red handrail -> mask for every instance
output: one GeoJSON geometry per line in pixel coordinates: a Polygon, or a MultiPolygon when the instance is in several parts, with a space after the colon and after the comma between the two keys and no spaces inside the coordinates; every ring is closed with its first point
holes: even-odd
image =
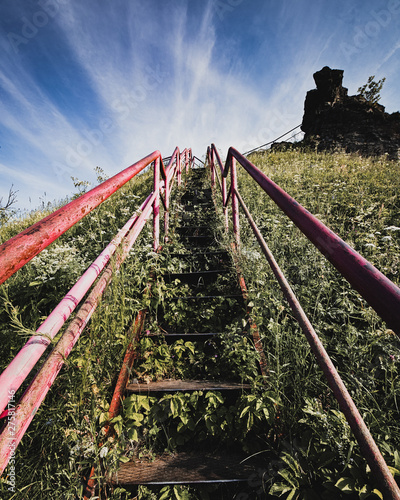
{"type": "Polygon", "coordinates": [[[373,309],[377,312],[390,328],[400,336],[400,288],[391,281],[369,262],[302,206],[235,149],[231,147],[228,152],[223,176],[227,176],[233,157],[240,163],[251,176],[306,236],[325,256],[363,297],[373,309]]]}
{"type": "MultiPolygon", "coordinates": [[[[359,274],[366,274],[365,280],[376,280],[380,283],[384,283],[383,290],[392,298],[391,290],[397,300],[397,310],[400,311],[400,295],[394,290],[398,288],[370,264],[363,266],[364,259],[274,183],[255,166],[235,149],[230,147],[224,170],[219,159],[218,163],[225,178],[231,169],[231,184],[230,188],[232,203],[233,227],[237,249],[240,243],[239,232],[238,201],[242,207],[259,244],[268,261],[295,316],[300,325],[333,392],[351,428],[370,467],[375,476],[380,482],[386,498],[396,500],[400,500],[400,490],[375,442],[330,358],[281,270],[275,260],[238,191],[236,180],[236,159],[315,245],[315,241],[319,242],[321,251],[326,248],[326,242],[334,243],[342,248],[344,244],[347,251],[337,256],[332,256],[332,252],[327,252],[327,256],[336,267],[341,270],[334,262],[353,259],[354,264],[359,266],[355,273],[342,273],[350,282],[355,281],[359,274]]],[[[208,162],[212,172],[211,179],[215,184],[215,176],[213,172],[215,168],[212,151],[216,150],[214,144],[207,151],[208,162]]],[[[223,196],[223,204],[226,205],[227,201],[223,196]]]]}
{"type": "MultiPolygon", "coordinates": [[[[175,174],[180,178],[182,163],[187,169],[192,160],[191,150],[185,149],[181,154],[177,147],[166,169],[158,150],[114,177],[112,183],[106,182],[67,205],[67,210],[60,209],[3,245],[8,250],[17,254],[22,245],[26,250],[27,262],[71,226],[83,217],[78,212],[84,203],[90,203],[91,209],[103,201],[149,164],[154,162],[154,190],[147,198],[140,208],[140,214],[133,215],[112,241],[87,270],[62,300],[37,331],[38,335],[31,337],[0,377],[0,414],[8,404],[11,396],[13,400],[16,392],[57,333],[107,264],[119,245],[123,244],[123,249],[117,260],[114,270],[119,268],[131,249],[149,217],[153,214],[153,227],[154,249],[159,249],[159,207],[160,191],[164,191],[165,200],[164,204],[168,207],[170,190],[175,174]],[[57,230],[57,218],[66,213],[70,216],[68,224],[61,221],[61,229],[57,230]],[[38,236],[44,238],[39,251],[36,243],[38,236]],[[160,184],[160,171],[163,179],[160,184]]],[[[56,377],[63,364],[97,306],[98,301],[112,277],[113,269],[109,263],[98,282],[53,351],[31,383],[16,407],[10,412],[3,412],[2,417],[8,417],[8,422],[0,436],[0,475],[4,469],[56,377]],[[12,433],[4,431],[12,423],[12,433]]],[[[15,254],[13,259],[3,259],[10,264],[9,269],[15,269],[15,254]]]]}
{"type": "MultiPolygon", "coordinates": [[[[158,158],[162,159],[159,151],[155,151],[146,157],[117,174],[78,198],[67,204],[4,243],[0,247],[0,284],[5,281],[13,274],[80,220],[150,164],[158,158]]],[[[164,165],[162,163],[162,172],[164,180],[166,176],[164,165]]]]}

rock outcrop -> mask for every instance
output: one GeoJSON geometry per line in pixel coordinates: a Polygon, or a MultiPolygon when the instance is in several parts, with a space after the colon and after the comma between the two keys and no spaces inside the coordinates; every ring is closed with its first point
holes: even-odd
{"type": "Polygon", "coordinates": [[[327,66],[313,75],[317,88],[308,92],[306,96],[303,120],[301,128],[305,133],[303,144],[315,147],[319,150],[344,150],[348,152],[357,152],[366,156],[380,155],[387,153],[391,159],[399,159],[400,147],[400,113],[386,114],[384,106],[377,104],[372,104],[360,95],[348,96],[348,90],[342,86],[343,70],[331,69],[327,66]]]}

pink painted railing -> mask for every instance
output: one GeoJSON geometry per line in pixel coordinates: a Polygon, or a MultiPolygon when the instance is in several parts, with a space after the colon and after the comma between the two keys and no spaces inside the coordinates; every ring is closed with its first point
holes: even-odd
{"type": "Polygon", "coordinates": [[[400,500],[400,490],[349,393],[289,284],[275,260],[238,191],[236,169],[236,162],[240,163],[251,176],[307,237],[329,260],[352,285],[399,335],[400,331],[400,289],[359,254],[305,209],[234,148],[229,149],[224,167],[213,143],[207,150],[207,162],[211,172],[211,181],[213,188],[217,177],[221,189],[223,209],[227,209],[229,198],[231,198],[233,227],[236,249],[240,248],[239,203],[246,216],[260,246],[269,263],[286,298],[309,343],[324,374],[345,416],[374,475],[380,482],[385,498],[400,500]],[[230,169],[231,181],[229,192],[227,194],[226,179],[230,169]],[[219,177],[218,169],[222,175],[222,181],[219,177]]]}
{"type": "Polygon", "coordinates": [[[16,356],[0,377],[0,417],[6,418],[7,422],[0,436],[0,474],[4,471],[9,459],[22,437],[73,347],[97,306],[98,301],[111,279],[113,272],[121,266],[148,219],[153,213],[153,247],[156,251],[159,247],[160,198],[165,208],[165,237],[168,232],[168,211],[171,189],[176,176],[179,185],[181,184],[182,166],[188,169],[192,162],[192,154],[190,149],[185,149],[182,153],[176,148],[167,166],[164,166],[160,153],[156,151],[39,222],[5,243],[0,248],[0,270],[4,281],[27,262],[103,201],[150,164],[154,163],[153,191],[141,205],[139,214],[134,214],[56,307],[16,356]],[[46,349],[103,270],[103,274],[48,358],[23,395],[20,401],[15,405],[15,394],[46,349]],[[123,247],[113,268],[109,262],[119,245],[123,247]]]}

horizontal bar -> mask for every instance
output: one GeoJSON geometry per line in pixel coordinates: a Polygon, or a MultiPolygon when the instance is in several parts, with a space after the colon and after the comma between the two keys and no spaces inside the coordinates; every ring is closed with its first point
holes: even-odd
{"type": "Polygon", "coordinates": [[[67,204],[4,243],[0,247],[0,284],[5,281],[13,274],[80,220],[156,159],[161,157],[160,151],[155,151],[142,159],[83,195],[67,204]]]}
{"type": "Polygon", "coordinates": [[[364,298],[368,303],[381,317],[396,334],[400,336],[400,288],[391,281],[369,262],[302,206],[235,149],[230,147],[223,176],[227,177],[231,158],[233,156],[281,209],[319,250],[364,298]]]}

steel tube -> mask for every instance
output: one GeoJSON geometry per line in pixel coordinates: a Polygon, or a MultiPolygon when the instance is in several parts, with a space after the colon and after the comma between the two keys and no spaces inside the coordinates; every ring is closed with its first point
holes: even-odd
{"type": "Polygon", "coordinates": [[[115,192],[157,158],[161,158],[160,151],[155,151],[146,157],[74,200],[12,238],[0,246],[0,284],[7,280],[14,273],[81,219],[115,192]]]}
{"type": "Polygon", "coordinates": [[[400,289],[368,261],[357,252],[277,185],[234,148],[230,148],[225,166],[224,176],[227,176],[231,157],[235,157],[245,169],[281,209],[336,268],[362,296],[396,334],[400,336],[400,289]]]}
{"type": "MultiPolygon", "coordinates": [[[[6,425],[0,436],[0,476],[8,463],[11,453],[18,445],[64,363],[96,308],[100,298],[112,278],[113,266],[109,263],[95,286],[71,323],[68,327],[42,367],[16,406],[15,411],[15,419],[13,423],[13,438],[10,440],[6,425]]],[[[115,264],[115,269],[119,268],[125,259],[151,214],[153,198],[155,194],[154,192],[149,202],[126,237],[123,245],[123,249],[115,264]]]]}
{"type": "Polygon", "coordinates": [[[159,205],[160,201],[160,160],[161,159],[157,158],[154,163],[154,188],[155,198],[153,204],[153,247],[154,251],[157,251],[159,244],[159,239],[160,217],[160,209],[159,205]]]}
{"type": "Polygon", "coordinates": [[[231,172],[231,193],[232,207],[233,229],[237,249],[239,249],[240,243],[239,213],[238,200],[236,193],[237,191],[237,181],[236,160],[233,156],[230,160],[231,164],[230,166],[231,172]]]}
{"type": "MultiPolygon", "coordinates": [[[[37,335],[31,337],[3,372],[0,377],[0,415],[7,405],[10,391],[16,392],[44,352],[51,341],[56,335],[97,278],[108,262],[118,246],[139,217],[139,215],[134,214],[109,244],[78,280],[47,318],[39,327],[36,331],[37,335]],[[44,333],[46,336],[39,335],[44,333]]],[[[143,211],[146,205],[152,196],[151,194],[141,206],[139,210],[143,211]]]]}
{"type": "MultiPolygon", "coordinates": [[[[228,226],[229,228],[228,222],[227,199],[227,194],[226,177],[222,176],[222,185],[221,189],[222,191],[223,207],[225,230],[228,231],[228,226]]],[[[224,171],[224,167],[220,157],[219,153],[214,144],[212,144],[211,147],[212,154],[215,154],[218,164],[221,170],[222,175],[224,171]]]]}
{"type": "Polygon", "coordinates": [[[378,479],[385,494],[385,498],[400,499],[400,490],[365,423],[331,360],[298,300],[281,270],[239,193],[236,189],[236,194],[263,252],[267,259],[295,316],[301,327],[333,392],[347,420],[374,475],[378,479]]]}

